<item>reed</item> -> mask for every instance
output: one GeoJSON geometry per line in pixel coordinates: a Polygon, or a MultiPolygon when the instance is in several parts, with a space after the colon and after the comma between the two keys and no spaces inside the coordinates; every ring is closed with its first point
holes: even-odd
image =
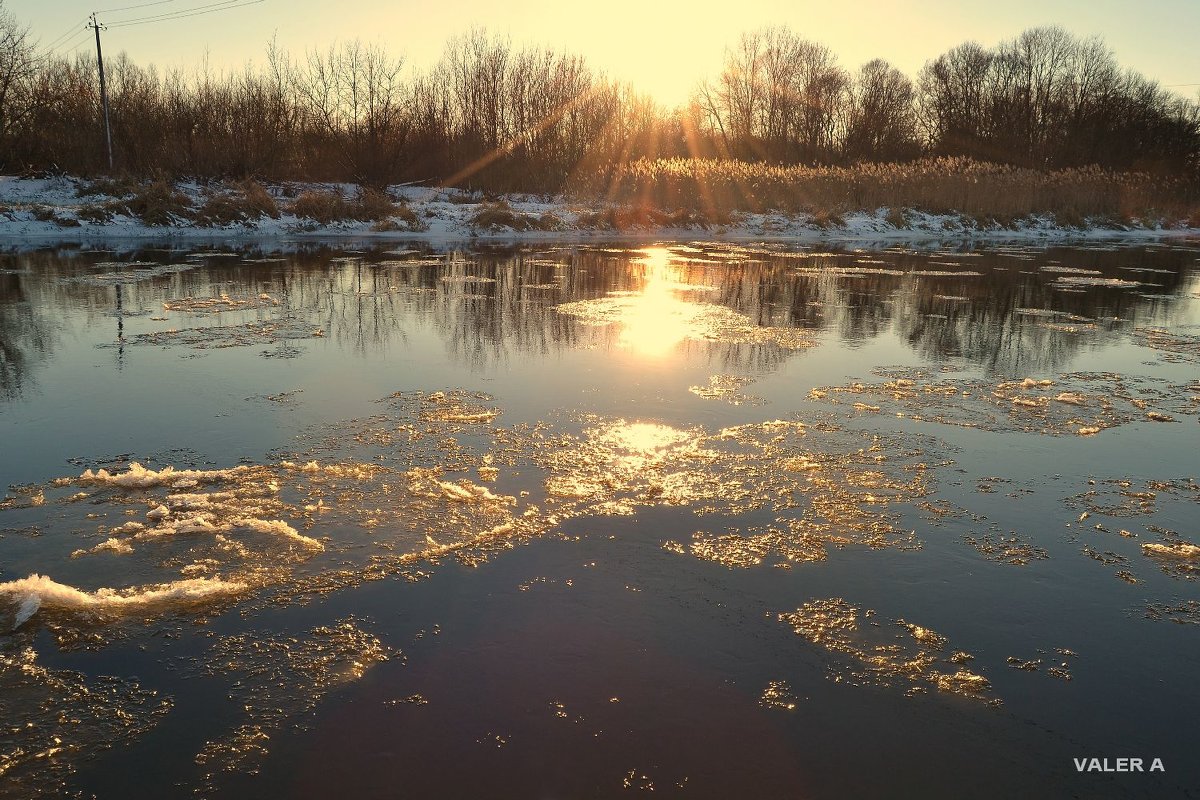
{"type": "Polygon", "coordinates": [[[836,216],[852,211],[888,209],[895,220],[904,219],[898,209],[967,215],[983,222],[1003,222],[1035,215],[1052,214],[1064,221],[1154,219],[1182,221],[1197,214],[1200,204],[1194,185],[1179,177],[1115,171],[1094,167],[1044,171],[978,161],[963,157],[939,157],[903,163],[862,163],[849,166],[791,166],[726,159],[681,158],[640,160],[575,176],[568,190],[573,199],[667,209],[693,209],[717,218],[733,211],[808,213],[836,224],[836,216]]]}

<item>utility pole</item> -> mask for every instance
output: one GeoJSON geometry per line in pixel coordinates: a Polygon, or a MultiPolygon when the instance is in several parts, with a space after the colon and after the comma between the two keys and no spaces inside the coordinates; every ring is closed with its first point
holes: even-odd
{"type": "Polygon", "coordinates": [[[107,28],[97,21],[95,11],[90,16],[91,22],[87,27],[93,28],[95,33],[101,97],[104,117],[105,137],[108,163],[110,174],[114,166],[109,112],[109,108],[101,46],[100,31],[107,28]]]}

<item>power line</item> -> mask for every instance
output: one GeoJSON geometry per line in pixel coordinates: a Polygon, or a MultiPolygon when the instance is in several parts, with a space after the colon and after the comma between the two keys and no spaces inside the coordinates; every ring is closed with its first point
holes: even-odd
{"type": "Polygon", "coordinates": [[[258,4],[266,0],[222,0],[220,2],[189,8],[163,14],[117,21],[109,25],[110,28],[116,28],[191,17],[258,4]]]}
{"type": "MultiPolygon", "coordinates": [[[[204,5],[188,7],[173,10],[160,13],[156,12],[150,15],[144,16],[138,16],[133,18],[116,20],[114,24],[123,24],[132,22],[153,20],[172,16],[215,6],[228,5],[240,0],[221,0],[204,5]]],[[[156,3],[148,5],[156,5],[156,3]]]]}
{"type": "Polygon", "coordinates": [[[86,35],[89,29],[84,27],[75,34],[52,50],[47,50],[48,54],[60,53],[65,53],[70,50],[77,49],[86,39],[86,35]]]}
{"type": "Polygon", "coordinates": [[[160,5],[173,2],[177,2],[177,0],[154,0],[154,1],[135,5],[99,10],[95,13],[101,13],[105,14],[160,5]]]}
{"type": "Polygon", "coordinates": [[[79,28],[86,30],[83,26],[87,21],[87,16],[73,25],[57,37],[45,45],[46,50],[50,50],[54,49],[56,45],[71,35],[71,33],[79,28]]]}

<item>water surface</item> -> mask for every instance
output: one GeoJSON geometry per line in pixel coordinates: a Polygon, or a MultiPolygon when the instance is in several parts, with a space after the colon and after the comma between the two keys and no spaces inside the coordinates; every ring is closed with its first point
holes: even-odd
{"type": "Polygon", "coordinates": [[[1186,245],[849,250],[699,242],[439,250],[426,244],[378,249],[40,248],[0,256],[0,529],[0,702],[0,794],[13,797],[358,796],[608,797],[636,791],[683,797],[1191,797],[1197,700],[1200,393],[1200,249],[1186,245]],[[1163,773],[1078,774],[1073,757],[1163,759],[1163,773]]]}

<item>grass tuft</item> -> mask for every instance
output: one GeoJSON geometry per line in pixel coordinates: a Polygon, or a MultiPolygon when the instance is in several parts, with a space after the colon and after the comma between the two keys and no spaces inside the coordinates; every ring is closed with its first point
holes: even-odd
{"type": "Polygon", "coordinates": [[[130,199],[119,201],[116,206],[141,220],[144,224],[152,226],[167,226],[182,220],[192,219],[193,213],[186,196],[171,183],[162,179],[136,187],[130,199]]]}

